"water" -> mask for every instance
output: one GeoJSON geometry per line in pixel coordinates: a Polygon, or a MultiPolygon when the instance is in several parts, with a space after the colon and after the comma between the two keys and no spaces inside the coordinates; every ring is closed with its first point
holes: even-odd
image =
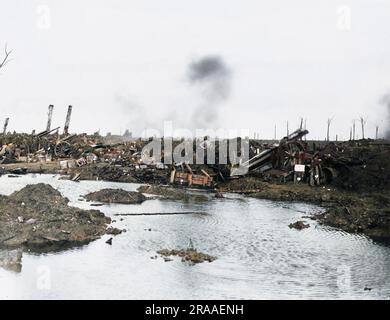
{"type": "MultiPolygon", "coordinates": [[[[114,227],[128,229],[126,233],[114,237],[112,247],[105,243],[109,236],[105,236],[85,246],[61,252],[40,255],[23,252],[20,267],[6,265],[12,256],[17,256],[21,252],[0,252],[0,298],[37,299],[266,299],[388,299],[390,295],[390,247],[375,242],[363,236],[349,234],[319,225],[313,221],[305,219],[312,227],[299,231],[291,229],[287,225],[323,209],[308,204],[275,202],[228,195],[229,199],[217,199],[204,203],[185,203],[156,199],[147,201],[140,205],[105,205],[97,208],[116,220],[114,227]],[[185,248],[189,245],[190,238],[197,249],[217,257],[214,262],[189,265],[175,258],[170,262],[166,262],[160,257],[154,258],[159,249],[185,248]],[[152,216],[113,216],[119,213],[134,213],[179,212],[193,211],[199,214],[152,216]],[[365,286],[373,290],[364,290],[365,286]]],[[[49,175],[31,175],[18,178],[0,177],[0,194],[9,194],[28,184],[42,182],[49,183],[71,200],[71,205],[83,208],[91,208],[89,203],[80,200],[80,196],[107,187],[118,187],[128,190],[135,190],[139,185],[92,181],[76,183],[69,181],[59,181],[58,177],[49,175]]]]}

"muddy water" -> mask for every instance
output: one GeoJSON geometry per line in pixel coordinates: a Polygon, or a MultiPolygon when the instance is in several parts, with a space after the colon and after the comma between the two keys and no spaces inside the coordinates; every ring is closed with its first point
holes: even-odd
{"type": "MultiPolygon", "coordinates": [[[[112,246],[106,244],[107,236],[82,247],[61,252],[45,254],[34,254],[18,251],[8,252],[0,251],[0,298],[45,299],[61,298],[66,299],[82,298],[117,299],[228,299],[245,298],[251,299],[280,298],[284,299],[339,298],[389,299],[390,295],[390,247],[376,243],[362,236],[348,234],[320,226],[309,220],[311,227],[301,231],[289,229],[288,224],[320,210],[318,207],[305,204],[292,204],[258,200],[231,195],[229,199],[217,199],[204,203],[183,203],[156,199],[147,201],[140,205],[105,205],[97,208],[117,221],[113,225],[117,227],[127,229],[126,233],[114,237],[112,246]],[[217,261],[190,266],[177,259],[167,263],[160,257],[155,258],[157,250],[165,248],[186,248],[191,240],[198,250],[217,257],[217,261]],[[130,215],[135,213],[185,212],[189,211],[196,213],[183,215],[130,215]],[[115,214],[130,214],[125,216],[115,216],[115,214]]],[[[80,196],[107,187],[120,187],[127,190],[135,190],[138,185],[91,181],[77,183],[62,181],[51,175],[29,176],[17,178],[0,177],[0,194],[8,194],[28,184],[42,182],[51,184],[71,200],[71,205],[90,209],[90,203],[80,200],[80,196]]]]}

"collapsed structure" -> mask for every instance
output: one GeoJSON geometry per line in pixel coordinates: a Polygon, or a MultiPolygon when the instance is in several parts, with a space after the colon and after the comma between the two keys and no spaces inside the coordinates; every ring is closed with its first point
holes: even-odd
{"type": "MultiPolygon", "coordinates": [[[[308,134],[307,130],[300,128],[278,141],[247,140],[249,153],[247,160],[239,163],[232,161],[219,161],[219,149],[225,141],[215,141],[215,162],[211,164],[197,164],[196,160],[192,162],[184,162],[164,164],[164,148],[162,148],[160,157],[156,156],[152,162],[144,163],[142,155],[143,149],[149,141],[133,138],[130,133],[125,136],[106,136],[69,133],[72,106],[68,107],[65,123],[62,134],[60,134],[60,127],[51,128],[54,105],[50,105],[46,129],[38,133],[25,134],[7,133],[9,118],[5,120],[3,132],[1,136],[0,164],[19,163],[22,169],[24,163],[36,163],[59,162],[63,174],[67,174],[75,181],[83,178],[83,172],[90,170],[90,176],[108,180],[148,182],[210,188],[215,187],[218,183],[248,175],[276,183],[285,183],[289,181],[296,183],[306,183],[312,186],[334,183],[342,183],[344,187],[355,187],[364,171],[365,179],[374,178],[372,184],[387,183],[387,168],[383,171],[379,166],[384,164],[379,164],[372,166],[367,165],[374,154],[378,157],[383,154],[385,164],[390,149],[385,141],[364,140],[341,142],[307,141],[302,139],[308,134]],[[123,177],[131,177],[135,180],[128,179],[124,180],[123,177]],[[365,174],[370,170],[370,174],[365,174]]],[[[207,141],[207,137],[194,141],[192,146],[194,150],[207,141]]],[[[174,139],[173,144],[177,146],[186,139],[174,139]]],[[[239,147],[236,155],[243,151],[239,147]]]]}

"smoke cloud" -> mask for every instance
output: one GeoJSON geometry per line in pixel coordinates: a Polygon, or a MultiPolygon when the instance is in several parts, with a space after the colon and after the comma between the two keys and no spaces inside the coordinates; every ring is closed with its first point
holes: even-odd
{"type": "Polygon", "coordinates": [[[199,100],[193,110],[191,119],[192,123],[191,127],[200,128],[210,128],[218,126],[220,113],[223,102],[226,102],[230,96],[231,88],[232,72],[221,57],[217,55],[212,55],[203,57],[194,61],[189,64],[187,72],[187,78],[192,88],[196,91],[199,100]]]}

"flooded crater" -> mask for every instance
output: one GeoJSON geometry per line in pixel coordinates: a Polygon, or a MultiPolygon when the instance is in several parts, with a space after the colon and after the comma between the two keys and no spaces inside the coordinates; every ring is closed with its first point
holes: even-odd
{"type": "MultiPolygon", "coordinates": [[[[331,228],[318,225],[317,222],[302,218],[323,210],[317,206],[300,203],[286,203],[248,198],[229,194],[224,198],[213,198],[208,201],[182,201],[153,197],[139,204],[102,204],[98,209],[113,220],[112,226],[127,231],[113,237],[111,246],[105,243],[112,236],[107,235],[84,246],[48,253],[34,253],[27,251],[0,251],[0,298],[35,299],[196,299],[330,299],[386,299],[390,297],[390,247],[373,241],[363,236],[350,234],[331,228]],[[166,260],[156,253],[161,250],[187,249],[190,242],[199,251],[217,258],[213,261],[189,265],[178,259],[166,260]],[[291,229],[289,225],[297,221],[309,222],[310,227],[301,230],[291,229]]],[[[0,194],[7,195],[29,184],[44,183],[49,184],[70,200],[69,205],[84,209],[92,209],[91,203],[82,199],[85,194],[109,188],[118,188],[128,191],[136,191],[141,185],[94,181],[75,182],[58,180],[58,176],[46,175],[28,175],[17,178],[0,177],[0,194]]]]}

